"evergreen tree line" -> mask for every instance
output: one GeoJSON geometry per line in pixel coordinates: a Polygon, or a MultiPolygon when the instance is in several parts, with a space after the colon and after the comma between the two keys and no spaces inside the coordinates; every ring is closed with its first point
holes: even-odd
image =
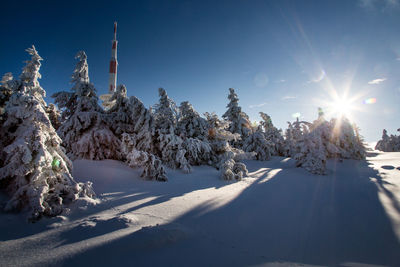
{"type": "Polygon", "coordinates": [[[164,89],[159,87],[159,102],[151,108],[146,108],[140,100],[134,96],[128,97],[126,87],[120,84],[106,104],[107,109],[101,108],[94,84],[90,83],[86,53],[82,51],[76,55],[77,64],[71,78],[72,90],[59,92],[52,95],[56,105],[47,105],[43,99],[45,91],[39,84],[41,59],[34,46],[26,50],[31,56],[18,79],[14,79],[11,73],[4,74],[0,88],[0,121],[1,125],[0,186],[10,192],[11,198],[5,208],[9,210],[27,207],[32,210],[33,218],[38,218],[43,215],[52,216],[60,213],[64,204],[68,203],[80,197],[91,198],[95,196],[90,183],[76,183],[71,175],[71,160],[80,159],[98,160],[111,159],[123,161],[133,168],[139,167],[143,168],[142,177],[159,181],[167,181],[165,167],[176,169],[189,173],[194,165],[210,165],[220,170],[221,178],[227,180],[240,180],[248,174],[244,159],[268,160],[274,155],[294,158],[298,167],[302,167],[313,174],[326,174],[326,162],[327,158],[361,159],[365,158],[365,146],[357,128],[345,118],[326,120],[320,110],[318,119],[311,123],[303,121],[288,122],[288,129],[283,133],[274,126],[271,117],[260,111],[261,122],[257,125],[252,125],[247,114],[239,107],[239,99],[234,89],[229,89],[227,110],[220,119],[215,113],[205,113],[203,118],[187,100],[177,106],[164,89]]]}
{"type": "MultiPolygon", "coordinates": [[[[376,150],[380,150],[386,152],[400,152],[400,135],[388,135],[386,129],[383,130],[382,139],[378,141],[375,147],[376,150]]],[[[400,132],[400,128],[396,130],[400,132]]]]}

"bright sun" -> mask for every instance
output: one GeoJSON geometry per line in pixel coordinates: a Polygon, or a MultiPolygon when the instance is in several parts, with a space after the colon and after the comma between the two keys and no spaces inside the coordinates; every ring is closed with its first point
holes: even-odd
{"type": "Polygon", "coordinates": [[[343,116],[350,116],[351,110],[353,109],[352,104],[349,100],[342,98],[338,98],[331,104],[332,112],[332,113],[343,116]]]}
{"type": "Polygon", "coordinates": [[[352,94],[350,94],[352,86],[352,83],[354,76],[350,75],[344,80],[340,91],[337,90],[330,79],[328,75],[325,75],[323,80],[319,81],[322,83],[322,88],[324,92],[324,99],[314,98],[315,104],[319,107],[321,107],[323,112],[327,118],[335,118],[339,119],[346,118],[351,121],[354,121],[356,113],[360,112],[364,112],[367,110],[363,104],[372,104],[376,103],[376,98],[365,98],[372,92],[369,90],[363,90],[356,92],[353,90],[352,94]]]}

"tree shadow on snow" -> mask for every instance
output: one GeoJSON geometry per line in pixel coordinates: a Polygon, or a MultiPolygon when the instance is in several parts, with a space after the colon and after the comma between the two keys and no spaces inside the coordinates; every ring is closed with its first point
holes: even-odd
{"type": "Polygon", "coordinates": [[[219,179],[219,172],[209,166],[205,171],[204,166],[199,168],[195,167],[193,173],[196,177],[190,177],[192,174],[185,174],[178,170],[169,170],[171,178],[167,183],[152,181],[147,181],[138,177],[132,178],[134,182],[131,188],[125,188],[125,192],[108,192],[100,195],[101,203],[85,211],[77,212],[73,212],[70,216],[70,220],[80,223],[71,229],[63,230],[61,229],[59,234],[61,241],[60,246],[67,245],[110,233],[130,226],[128,221],[128,223],[121,219],[126,214],[133,212],[137,210],[166,202],[174,198],[182,196],[193,191],[211,188],[220,188],[229,184],[219,179]],[[210,174],[210,169],[214,177],[205,177],[209,181],[205,181],[201,175],[196,175],[197,171],[200,173],[210,174]],[[113,214],[113,218],[109,219],[109,214],[113,214]],[[182,181],[185,179],[191,179],[191,181],[182,181]]]}
{"type": "MultiPolygon", "coordinates": [[[[61,224],[65,224],[62,218],[44,218],[33,224],[29,223],[25,214],[18,214],[10,213],[4,214],[2,218],[6,218],[9,222],[1,222],[2,232],[0,235],[0,240],[5,242],[34,236],[38,234],[42,235],[47,231],[53,232],[61,237],[62,241],[59,246],[77,242],[94,237],[98,236],[127,227],[126,222],[121,222],[98,218],[104,213],[110,212],[116,216],[122,215],[143,208],[169,201],[173,198],[179,197],[193,191],[211,188],[221,188],[229,184],[219,179],[219,172],[210,166],[207,170],[202,167],[194,167],[193,173],[196,177],[191,177],[192,174],[185,174],[178,170],[167,170],[170,177],[178,177],[179,179],[171,178],[167,183],[152,181],[147,181],[139,177],[140,170],[131,169],[126,166],[127,172],[132,171],[132,184],[127,187],[127,181],[121,180],[125,187],[119,188],[111,183],[119,183],[118,177],[112,177],[108,183],[110,183],[110,191],[97,195],[102,202],[93,207],[85,208],[78,208],[79,204],[72,206],[73,212],[67,215],[69,220],[67,224],[74,223],[78,225],[73,228],[67,227],[63,228],[61,224]],[[214,177],[206,177],[206,182],[201,175],[202,173],[209,174],[211,169],[214,177]],[[181,182],[185,179],[191,179],[190,182],[181,182]],[[15,223],[21,226],[16,227],[15,223]]],[[[103,171],[101,166],[97,166],[99,172],[103,171]]]]}
{"type": "Polygon", "coordinates": [[[400,266],[400,244],[393,231],[391,223],[378,197],[378,189],[383,183],[375,183],[369,178],[374,177],[379,181],[379,173],[368,166],[367,161],[347,160],[343,162],[330,161],[328,165],[329,174],[325,176],[311,175],[302,169],[295,168],[290,162],[275,160],[260,162],[256,167],[264,166],[265,170],[254,180],[240,195],[224,206],[214,208],[212,203],[200,205],[168,224],[142,229],[94,249],[90,249],[65,261],[65,265],[73,265],[80,262],[126,264],[127,260],[133,260],[136,266],[166,265],[181,266],[238,266],[279,262],[327,265],[338,265],[354,263],[400,266]],[[272,173],[272,170],[281,168],[281,171],[272,173]]]}

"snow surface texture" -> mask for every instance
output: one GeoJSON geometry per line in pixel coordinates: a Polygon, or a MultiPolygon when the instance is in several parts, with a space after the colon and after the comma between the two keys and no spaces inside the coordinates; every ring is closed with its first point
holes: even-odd
{"type": "Polygon", "coordinates": [[[90,183],[76,183],[70,173],[72,165],[60,145],[61,141],[54,129],[46,112],[47,108],[43,99],[45,92],[37,80],[40,76],[39,72],[41,59],[34,46],[26,50],[32,57],[25,66],[19,80],[15,81],[10,81],[12,93],[5,109],[7,117],[1,129],[1,138],[0,179],[1,185],[11,196],[5,206],[5,210],[13,210],[28,209],[31,213],[31,219],[36,219],[43,215],[52,216],[60,214],[63,210],[63,205],[76,200],[79,196],[86,197],[94,196],[90,183]]]}
{"type": "Polygon", "coordinates": [[[180,171],[168,170],[169,183],[144,182],[140,177],[141,170],[131,168],[120,162],[111,160],[99,161],[78,160],[74,162],[74,177],[85,183],[89,176],[101,200],[99,205],[76,208],[55,218],[44,219],[34,224],[27,224],[20,214],[0,213],[0,261],[2,266],[125,266],[131,264],[138,266],[244,266],[255,265],[278,266],[400,266],[400,153],[387,153],[371,151],[365,160],[327,160],[327,176],[317,176],[295,167],[295,160],[273,156],[270,161],[246,161],[250,176],[232,184],[218,179],[219,171],[207,166],[195,167],[191,174],[184,174],[180,171]]]}

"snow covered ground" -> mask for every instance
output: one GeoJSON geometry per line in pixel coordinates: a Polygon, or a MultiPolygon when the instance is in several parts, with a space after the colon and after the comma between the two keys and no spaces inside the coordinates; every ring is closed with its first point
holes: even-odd
{"type": "Polygon", "coordinates": [[[96,205],[78,206],[71,207],[71,211],[55,218],[45,219],[33,224],[26,222],[26,218],[20,214],[0,213],[0,266],[42,266],[47,265],[62,266],[222,266],[265,265],[269,266],[318,265],[367,266],[376,265],[400,266],[400,153],[385,153],[372,151],[366,161],[346,160],[342,162],[331,160],[328,164],[328,175],[320,176],[309,174],[303,169],[295,167],[292,160],[274,156],[270,161],[246,161],[251,176],[239,182],[228,182],[220,180],[218,171],[210,167],[194,167],[192,174],[184,174],[179,171],[168,170],[169,181],[165,183],[145,181],[140,178],[140,170],[132,169],[117,161],[75,161],[73,176],[79,181],[92,181],[99,200],[96,205]]]}

